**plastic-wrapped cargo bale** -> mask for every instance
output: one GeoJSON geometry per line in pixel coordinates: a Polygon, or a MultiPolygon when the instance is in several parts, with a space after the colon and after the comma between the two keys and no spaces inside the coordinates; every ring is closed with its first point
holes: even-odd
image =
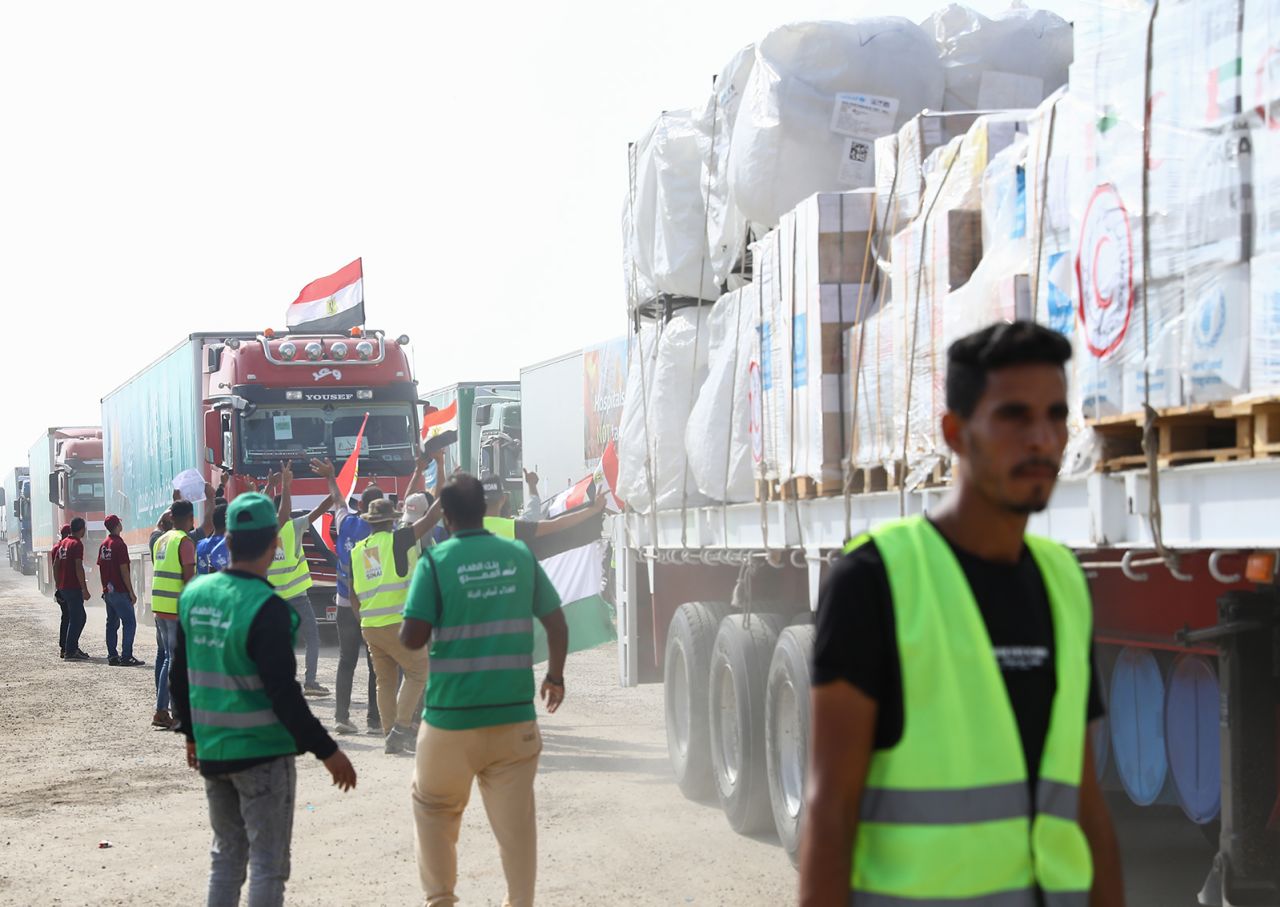
{"type": "Polygon", "coordinates": [[[657,326],[650,322],[643,322],[638,333],[630,338],[628,354],[628,371],[618,435],[618,495],[638,509],[646,509],[651,498],[649,469],[652,461],[653,437],[646,430],[647,417],[652,404],[651,397],[658,332],[657,326]]]}
{"type": "Polygon", "coordinates": [[[1269,253],[1252,258],[1250,265],[1250,325],[1248,367],[1248,380],[1251,393],[1256,395],[1280,393],[1280,254],[1269,253]]]}
{"type": "Polygon", "coordinates": [[[758,311],[758,286],[750,284],[722,297],[712,309],[707,324],[709,339],[707,376],[701,387],[689,416],[685,439],[690,470],[698,488],[708,499],[729,503],[754,501],[754,470],[750,431],[750,395],[751,363],[757,360],[754,329],[758,311]]]}
{"type": "Polygon", "coordinates": [[[782,307],[790,319],[792,336],[790,448],[780,458],[780,479],[803,477],[817,483],[818,494],[838,493],[842,484],[842,462],[846,454],[842,417],[847,404],[842,377],[844,366],[844,331],[873,312],[876,301],[874,270],[871,264],[875,224],[875,190],[871,188],[852,192],[815,194],[784,216],[777,230],[796,248],[794,256],[784,255],[781,263],[782,307]]]}
{"type": "Polygon", "coordinates": [[[877,156],[876,183],[880,220],[894,234],[922,212],[926,175],[925,164],[937,150],[950,144],[968,131],[978,118],[977,113],[936,113],[926,112],[908,120],[893,138],[886,137],[877,142],[877,153],[892,151],[896,158],[891,161],[877,156]]]}
{"type": "Polygon", "coordinates": [[[717,285],[724,286],[740,264],[746,250],[749,224],[735,202],[729,179],[729,162],[732,152],[732,133],[755,60],[755,46],[749,45],[739,51],[717,77],[713,90],[697,121],[702,162],[702,193],[706,211],[708,251],[711,271],[717,285]]]}
{"type": "Polygon", "coordinates": [[[684,501],[693,506],[705,503],[686,465],[685,431],[696,394],[706,377],[708,337],[705,306],[676,311],[651,343],[643,335],[633,349],[621,425],[622,445],[619,468],[619,494],[636,510],[648,510],[652,500],[649,484],[651,474],[657,510],[679,507],[684,501]],[[648,387],[642,391],[640,358],[651,345],[652,355],[644,358],[644,374],[648,387]]]}
{"type": "Polygon", "coordinates": [[[758,359],[754,364],[760,391],[756,419],[758,437],[753,437],[755,476],[758,481],[774,481],[790,476],[792,372],[793,333],[789,306],[783,306],[784,282],[781,271],[782,262],[790,259],[793,246],[790,232],[774,229],[752,244],[753,283],[758,287],[757,301],[759,306],[754,323],[758,359]]]}
{"type": "Polygon", "coordinates": [[[664,111],[634,147],[634,198],[630,213],[632,242],[631,255],[641,279],[639,287],[651,286],[655,293],[697,299],[714,299],[719,295],[706,252],[705,211],[702,194],[702,159],[695,113],[688,110],[664,111]]]}
{"type": "Polygon", "coordinates": [[[747,90],[734,127],[729,177],[736,204],[750,221],[768,227],[776,225],[784,212],[814,193],[874,185],[874,140],[891,133],[922,109],[941,107],[945,78],[932,41],[918,25],[897,16],[845,22],[803,22],[778,27],[759,42],[747,90]]]}
{"type": "Polygon", "coordinates": [[[898,367],[901,319],[891,306],[876,312],[846,332],[848,366],[846,372],[851,403],[847,410],[848,432],[851,439],[850,460],[854,467],[889,467],[900,458],[902,422],[898,408],[894,382],[898,367]]]}
{"type": "Polygon", "coordinates": [[[1216,267],[1190,272],[1183,279],[1186,319],[1183,329],[1184,357],[1181,369],[1187,402],[1202,403],[1225,401],[1250,391],[1248,361],[1250,344],[1249,265],[1235,265],[1228,267],[1216,267]]]}
{"type": "Polygon", "coordinates": [[[962,5],[952,3],[934,13],[923,25],[934,38],[947,76],[943,111],[999,110],[1036,107],[1049,94],[1066,83],[1068,68],[1072,59],[1073,36],[1070,24],[1055,14],[1045,10],[1011,9],[992,19],[962,5]]]}

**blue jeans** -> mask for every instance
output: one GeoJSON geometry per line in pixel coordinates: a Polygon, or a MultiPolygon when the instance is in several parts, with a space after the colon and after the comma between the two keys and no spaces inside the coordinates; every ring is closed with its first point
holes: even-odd
{"type": "Polygon", "coordinates": [[[317,621],[309,598],[305,593],[289,600],[289,604],[298,615],[300,620],[299,628],[305,644],[305,660],[304,685],[312,685],[317,683],[317,675],[320,641],[317,621]]]}
{"type": "Polygon", "coordinates": [[[87,620],[84,604],[84,596],[80,589],[59,590],[63,612],[66,623],[65,634],[60,634],[63,640],[62,647],[65,653],[73,653],[79,650],[79,640],[87,620]]]}
{"type": "Polygon", "coordinates": [[[107,614],[106,627],[106,645],[109,657],[113,658],[117,657],[117,631],[122,628],[120,654],[127,659],[132,658],[134,641],[136,632],[136,619],[133,606],[127,593],[116,592],[104,594],[107,614]]]}
{"type": "Polygon", "coordinates": [[[205,777],[205,785],[213,836],[207,903],[208,907],[237,907],[247,870],[250,874],[248,900],[249,907],[277,907],[284,903],[285,884],[290,876],[290,849],[296,794],[296,769],[294,756],[284,756],[232,774],[205,777]]]}
{"type": "Polygon", "coordinates": [[[156,711],[168,710],[170,700],[169,685],[169,671],[172,653],[177,643],[178,620],[161,618],[157,616],[155,620],[157,645],[156,668],[156,711]]]}

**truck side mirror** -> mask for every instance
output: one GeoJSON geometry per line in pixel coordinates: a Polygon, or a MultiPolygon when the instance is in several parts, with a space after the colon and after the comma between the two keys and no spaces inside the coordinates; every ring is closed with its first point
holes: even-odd
{"type": "Polygon", "coordinates": [[[49,474],[48,497],[50,503],[61,506],[61,499],[59,493],[59,483],[58,485],[59,475],[56,471],[49,474]]]}
{"type": "Polygon", "coordinates": [[[5,506],[6,502],[5,493],[5,489],[2,487],[0,487],[0,506],[5,506]]]}
{"type": "Polygon", "coordinates": [[[484,426],[488,424],[492,415],[492,404],[482,404],[476,406],[473,413],[473,423],[478,426],[484,426]]]}
{"type": "Polygon", "coordinates": [[[216,465],[215,452],[213,448],[206,446],[206,462],[210,465],[216,465]]]}

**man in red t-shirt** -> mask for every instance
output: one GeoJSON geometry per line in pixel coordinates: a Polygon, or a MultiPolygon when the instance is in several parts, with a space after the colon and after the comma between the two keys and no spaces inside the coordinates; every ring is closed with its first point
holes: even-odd
{"type": "Polygon", "coordinates": [[[139,666],[146,663],[133,657],[133,644],[136,632],[136,618],[134,610],[137,600],[132,583],[128,545],[122,540],[122,522],[118,516],[110,515],[103,523],[109,534],[101,544],[97,557],[107,614],[106,627],[106,644],[108,652],[108,664],[112,666],[139,666]],[[121,647],[117,653],[117,629],[121,631],[121,647]]]}
{"type": "Polygon", "coordinates": [[[77,517],[70,524],[71,534],[60,542],[54,553],[56,589],[63,612],[60,640],[63,660],[87,661],[90,656],[79,648],[79,639],[87,618],[84,606],[88,596],[88,587],[83,565],[84,550],[82,540],[86,533],[85,519],[77,517]]]}

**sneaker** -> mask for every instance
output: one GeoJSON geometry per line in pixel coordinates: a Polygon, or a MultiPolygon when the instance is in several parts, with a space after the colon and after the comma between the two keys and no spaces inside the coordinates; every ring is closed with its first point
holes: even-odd
{"type": "Polygon", "coordinates": [[[174,721],[167,710],[157,710],[154,715],[151,724],[153,728],[168,730],[173,727],[174,721]]]}
{"type": "Polygon", "coordinates": [[[74,652],[65,656],[64,660],[83,661],[91,660],[91,656],[86,653],[82,650],[77,650],[74,652]]]}
{"type": "Polygon", "coordinates": [[[322,697],[330,695],[331,690],[318,683],[304,684],[304,696],[311,697],[322,697]]]}
{"type": "Polygon", "coordinates": [[[146,662],[129,655],[128,657],[122,657],[119,662],[120,666],[136,667],[137,666],[145,666],[146,662]]]}
{"type": "Polygon", "coordinates": [[[113,655],[108,657],[108,666],[120,666],[120,658],[113,655]]]}
{"type": "Polygon", "coordinates": [[[366,735],[371,736],[383,736],[383,730],[380,722],[369,722],[366,731],[366,735]]]}
{"type": "Polygon", "coordinates": [[[411,754],[416,754],[416,737],[415,732],[411,729],[398,726],[392,731],[401,737],[401,746],[404,753],[411,754]]]}
{"type": "Polygon", "coordinates": [[[404,742],[401,734],[397,728],[393,727],[390,733],[387,735],[384,746],[384,754],[398,755],[405,752],[404,742]]]}
{"type": "Polygon", "coordinates": [[[338,734],[347,735],[359,733],[357,727],[348,720],[335,721],[334,729],[338,734]]]}

